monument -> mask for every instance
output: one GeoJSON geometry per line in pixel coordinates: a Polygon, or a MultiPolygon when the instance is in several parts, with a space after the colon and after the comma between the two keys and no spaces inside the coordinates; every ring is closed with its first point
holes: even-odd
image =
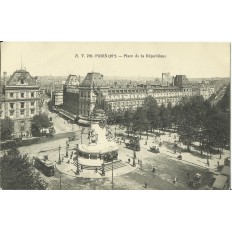
{"type": "Polygon", "coordinates": [[[102,109],[104,104],[104,98],[100,91],[96,92],[97,98],[95,107],[89,119],[90,123],[90,126],[88,134],[88,140],[89,140],[87,144],[79,144],[77,147],[77,154],[78,164],[86,167],[87,166],[92,169],[96,168],[100,168],[105,163],[111,162],[118,159],[118,147],[117,143],[113,141],[114,137],[113,133],[109,127],[106,122],[106,116],[104,110],[102,109]]]}

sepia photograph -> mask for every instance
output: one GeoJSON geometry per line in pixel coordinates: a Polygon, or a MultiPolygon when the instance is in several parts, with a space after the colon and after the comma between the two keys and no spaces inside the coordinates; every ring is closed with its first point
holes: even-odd
{"type": "Polygon", "coordinates": [[[0,79],[0,186],[1,190],[227,190],[231,189],[230,150],[230,43],[192,42],[85,42],[1,42],[0,79]]]}

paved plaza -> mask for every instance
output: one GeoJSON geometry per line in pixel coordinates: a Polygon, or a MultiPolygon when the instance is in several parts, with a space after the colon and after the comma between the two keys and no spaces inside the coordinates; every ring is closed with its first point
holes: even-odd
{"type": "MultiPolygon", "coordinates": [[[[176,133],[166,133],[155,140],[154,134],[150,134],[147,141],[147,136],[143,135],[140,141],[141,150],[136,152],[136,167],[132,167],[133,155],[133,150],[126,148],[125,143],[121,140],[121,136],[117,139],[119,147],[119,158],[124,165],[123,167],[117,169],[113,169],[114,185],[114,189],[191,189],[187,184],[186,177],[186,173],[193,175],[200,172],[203,180],[201,189],[209,189],[211,180],[214,176],[219,174],[217,170],[218,163],[223,166],[224,159],[230,156],[229,151],[225,150],[221,158],[217,155],[212,155],[209,159],[209,167],[207,163],[206,154],[202,156],[183,151],[187,148],[182,144],[177,145],[184,150],[181,152],[182,160],[176,159],[180,153],[177,149],[176,153],[172,147],[164,144],[174,145],[178,137],[176,133]],[[150,151],[151,146],[158,146],[160,141],[165,145],[159,146],[160,152],[157,154],[150,151]],[[177,183],[174,183],[175,176],[178,180],[177,183]],[[155,173],[151,172],[155,166],[155,173]],[[130,163],[127,162],[130,158],[130,163]],[[144,185],[146,181],[147,186],[144,185]]],[[[66,143],[68,138],[63,138],[29,146],[20,148],[20,151],[25,154],[27,153],[30,157],[48,155],[48,159],[52,161],[56,166],[55,177],[47,177],[42,174],[42,176],[48,183],[50,189],[112,189],[112,169],[107,170],[104,177],[100,171],[90,170],[83,170],[79,175],[75,175],[77,167],[74,165],[76,146],[77,143],[81,144],[81,127],[74,125],[74,127],[62,118],[56,117],[54,123],[56,128],[61,128],[60,123],[64,123],[67,132],[72,132],[79,136],[77,140],[69,142],[68,153],[68,157],[66,157],[66,143]],[[61,147],[60,152],[62,163],[58,165],[59,155],[59,146],[61,147]]],[[[82,143],[88,143],[87,134],[82,134],[82,143]]],[[[116,134],[125,134],[125,130],[116,129],[116,134]]],[[[114,132],[115,128],[113,125],[112,129],[114,132]]],[[[56,116],[52,114],[53,119],[56,116]]]]}

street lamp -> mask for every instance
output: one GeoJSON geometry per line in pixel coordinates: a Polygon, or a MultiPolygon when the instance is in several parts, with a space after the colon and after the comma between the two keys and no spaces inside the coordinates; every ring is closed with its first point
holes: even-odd
{"type": "Polygon", "coordinates": [[[111,153],[112,159],[112,191],[114,189],[113,184],[114,186],[113,179],[113,170],[114,166],[113,165],[113,153],[111,153]]]}
{"type": "Polygon", "coordinates": [[[61,164],[61,160],[60,155],[61,146],[59,146],[59,157],[58,164],[61,164]]]}
{"type": "Polygon", "coordinates": [[[77,157],[76,162],[77,166],[76,175],[79,175],[80,174],[79,167],[78,153],[78,145],[77,143],[76,154],[76,159],[77,157]]]}
{"type": "MultiPolygon", "coordinates": [[[[103,157],[102,170],[102,176],[105,176],[105,170],[104,157],[103,157]]],[[[101,152],[99,154],[101,160],[102,156],[102,153],[101,152]]]]}
{"type": "Polygon", "coordinates": [[[68,157],[68,149],[69,145],[70,144],[66,143],[66,157],[68,157]]]}
{"type": "Polygon", "coordinates": [[[135,144],[134,144],[133,157],[133,165],[131,166],[136,167],[136,161],[135,163],[136,157],[135,144]]]}

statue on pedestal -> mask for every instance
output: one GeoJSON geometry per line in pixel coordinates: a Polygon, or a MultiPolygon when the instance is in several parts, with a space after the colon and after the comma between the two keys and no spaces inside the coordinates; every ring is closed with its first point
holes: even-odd
{"type": "Polygon", "coordinates": [[[97,135],[94,129],[90,129],[88,133],[89,144],[96,143],[97,143],[98,135],[98,133],[97,135]]]}

